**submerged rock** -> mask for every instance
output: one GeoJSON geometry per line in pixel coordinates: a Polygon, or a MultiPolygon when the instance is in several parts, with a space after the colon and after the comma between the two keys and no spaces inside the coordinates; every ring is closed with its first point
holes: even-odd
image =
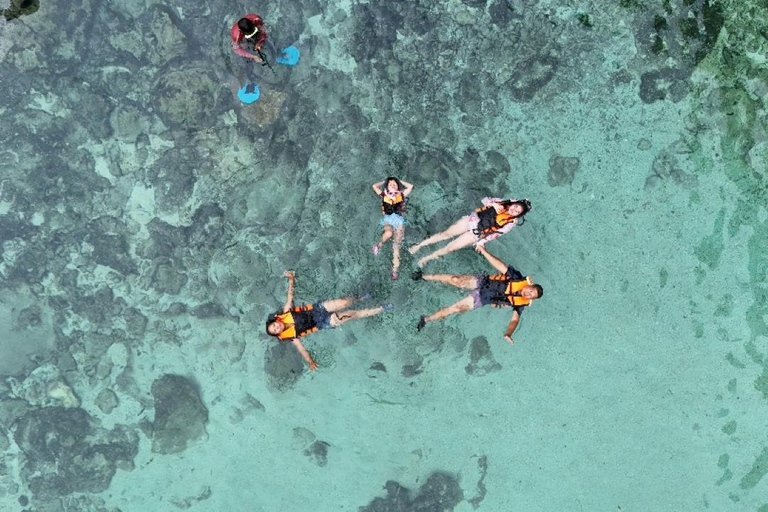
{"type": "Polygon", "coordinates": [[[314,463],[320,467],[323,467],[327,465],[327,459],[329,443],[318,440],[311,444],[308,448],[303,451],[303,454],[309,458],[314,463]]]}
{"type": "Polygon", "coordinates": [[[191,380],[177,375],[165,375],[153,382],[151,390],[155,403],[155,418],[151,427],[152,441],[152,449],[153,453],[168,454],[178,453],[185,450],[196,441],[207,437],[206,426],[208,419],[208,412],[200,397],[198,390],[191,380]]]}
{"type": "Polygon", "coordinates": [[[113,391],[108,389],[103,389],[99,394],[96,399],[96,404],[103,413],[109,414],[117,407],[118,403],[118,399],[116,395],[113,391]]]}
{"type": "Polygon", "coordinates": [[[568,185],[572,184],[579,169],[580,165],[580,159],[575,157],[565,157],[554,155],[549,159],[549,165],[548,182],[550,186],[555,186],[568,185]]]}
{"type": "Polygon", "coordinates": [[[293,387],[301,375],[304,371],[304,362],[301,356],[298,352],[290,343],[278,342],[271,344],[265,356],[265,371],[268,377],[268,384],[273,388],[281,391],[293,387]]]}
{"type": "Polygon", "coordinates": [[[215,123],[218,103],[221,89],[205,67],[186,67],[172,71],[162,76],[156,89],[156,106],[164,122],[175,128],[186,129],[198,129],[208,127],[215,123]]]}
{"type": "Polygon", "coordinates": [[[464,498],[464,494],[459,484],[458,479],[449,474],[441,472],[436,472],[431,475],[421,487],[418,494],[415,498],[411,499],[411,490],[394,481],[389,481],[384,485],[388,495],[384,498],[377,497],[366,506],[359,508],[359,512],[441,512],[453,510],[464,498]]]}
{"type": "Polygon", "coordinates": [[[36,498],[46,500],[65,496],[76,492],[97,493],[107,490],[120,462],[131,464],[138,451],[138,436],[120,425],[111,431],[100,429],[87,412],[79,408],[49,407],[28,412],[16,422],[15,441],[26,457],[21,472],[22,478],[36,498]]]}

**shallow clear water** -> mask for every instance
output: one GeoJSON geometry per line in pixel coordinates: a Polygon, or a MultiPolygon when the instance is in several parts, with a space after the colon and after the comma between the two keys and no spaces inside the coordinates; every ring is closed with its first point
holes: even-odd
{"type": "MultiPolygon", "coordinates": [[[[758,0],[561,1],[507,0],[284,2],[12,2],[0,20],[0,475],[0,510],[52,511],[241,510],[254,511],[768,511],[768,340],[766,184],[768,71],[765,9],[758,0]],[[529,197],[534,206],[524,225],[488,245],[488,250],[542,284],[547,294],[525,312],[512,347],[503,338],[510,311],[485,307],[415,331],[418,319],[467,296],[461,289],[407,279],[417,260],[404,251],[400,280],[391,281],[391,243],[374,259],[370,246],[380,238],[380,202],[370,187],[390,174],[412,183],[405,247],[446,228],[489,197],[529,197]],[[264,319],[286,301],[285,269],[297,271],[296,301],[303,303],[373,292],[372,306],[391,301],[394,311],[304,339],[321,368],[310,374],[296,351],[264,334],[264,319]],[[262,98],[248,107],[236,98],[247,70],[230,48],[229,27],[245,12],[260,13],[276,46],[295,45],[302,53],[298,67],[256,68],[262,98]]],[[[477,274],[495,272],[481,256],[466,248],[427,265],[428,273],[477,274]]]]}

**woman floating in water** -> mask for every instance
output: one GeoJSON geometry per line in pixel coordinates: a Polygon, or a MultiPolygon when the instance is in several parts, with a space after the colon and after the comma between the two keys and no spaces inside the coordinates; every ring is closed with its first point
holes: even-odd
{"type": "Polygon", "coordinates": [[[485,197],[482,201],[483,206],[470,215],[463,217],[443,232],[438,233],[417,244],[413,245],[409,250],[412,255],[418,252],[422,247],[453,238],[446,246],[419,260],[417,266],[422,267],[428,262],[434,260],[463,248],[471,246],[482,247],[488,242],[495,239],[508,232],[516,225],[521,224],[525,215],[531,210],[531,204],[527,199],[517,200],[506,200],[485,197]]]}
{"type": "Polygon", "coordinates": [[[400,259],[400,250],[404,237],[406,222],[404,217],[406,201],[414,187],[412,183],[402,182],[394,177],[389,177],[382,183],[373,183],[373,191],[382,198],[382,212],[384,216],[379,224],[385,228],[381,241],[373,246],[372,250],[374,255],[378,255],[384,244],[394,236],[393,249],[393,267],[391,276],[393,280],[397,280],[399,275],[400,259]]]}
{"type": "Polygon", "coordinates": [[[302,343],[300,339],[319,330],[336,328],[350,321],[374,316],[391,309],[393,305],[387,304],[376,308],[352,311],[344,310],[353,304],[370,297],[328,300],[301,307],[294,307],[295,272],[286,271],[284,274],[289,280],[288,296],[282,312],[270,314],[266,322],[266,330],[269,335],[276,337],[282,341],[290,341],[309,365],[312,372],[318,368],[317,362],[313,359],[302,343]]]}

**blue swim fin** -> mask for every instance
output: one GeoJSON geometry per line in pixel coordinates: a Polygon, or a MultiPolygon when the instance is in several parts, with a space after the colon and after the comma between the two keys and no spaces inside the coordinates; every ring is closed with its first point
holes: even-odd
{"type": "Polygon", "coordinates": [[[300,59],[300,51],[294,46],[290,46],[282,50],[282,55],[276,59],[276,62],[282,65],[289,66],[293,66],[297,65],[300,59]]]}
{"type": "Polygon", "coordinates": [[[252,104],[256,102],[260,97],[260,88],[257,84],[253,83],[248,83],[238,91],[238,95],[239,99],[245,104],[252,104]]]}

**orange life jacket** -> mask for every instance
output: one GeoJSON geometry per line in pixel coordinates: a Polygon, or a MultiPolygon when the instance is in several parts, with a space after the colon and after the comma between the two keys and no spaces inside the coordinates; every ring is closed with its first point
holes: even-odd
{"type": "Polygon", "coordinates": [[[400,192],[393,198],[388,196],[385,191],[382,195],[382,211],[384,215],[399,214],[401,216],[404,205],[404,195],[400,192]]]}
{"type": "Polygon", "coordinates": [[[295,308],[287,312],[277,315],[275,318],[287,327],[277,337],[281,340],[290,340],[299,337],[303,337],[318,331],[318,327],[314,324],[314,320],[311,317],[311,311],[315,308],[311,305],[295,308]],[[297,322],[299,326],[297,329],[297,322]]]}
{"type": "Polygon", "coordinates": [[[477,227],[473,231],[475,235],[483,236],[497,232],[503,227],[508,224],[515,221],[516,217],[506,212],[505,210],[498,214],[493,206],[487,206],[475,210],[479,218],[477,227]]]}
{"type": "MultiPolygon", "coordinates": [[[[505,295],[512,306],[528,306],[532,304],[535,299],[528,299],[517,295],[524,287],[535,284],[530,277],[526,277],[526,279],[522,281],[509,281],[509,282],[505,291],[505,295]]],[[[506,280],[506,274],[498,274],[500,275],[489,276],[489,280],[502,281],[506,280]]]]}

